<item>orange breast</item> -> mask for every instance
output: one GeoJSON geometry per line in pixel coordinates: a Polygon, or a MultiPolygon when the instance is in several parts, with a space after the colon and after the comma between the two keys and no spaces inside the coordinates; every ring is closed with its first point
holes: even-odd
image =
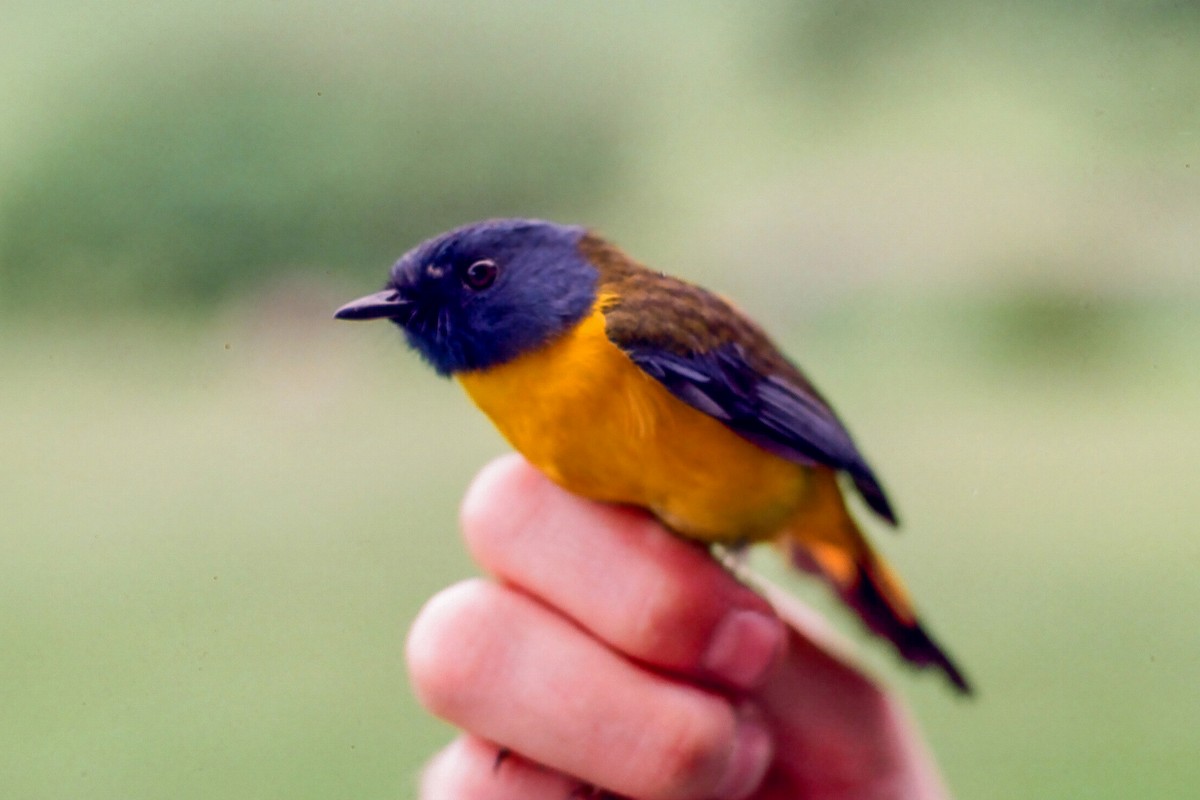
{"type": "Polygon", "coordinates": [[[810,471],[774,455],[738,436],[718,421],[675,398],[607,339],[599,306],[582,324],[552,343],[498,367],[458,375],[462,386],[514,447],[553,480],[573,492],[594,499],[647,507],[678,533],[706,541],[754,541],[773,537],[806,499],[810,471]]]}

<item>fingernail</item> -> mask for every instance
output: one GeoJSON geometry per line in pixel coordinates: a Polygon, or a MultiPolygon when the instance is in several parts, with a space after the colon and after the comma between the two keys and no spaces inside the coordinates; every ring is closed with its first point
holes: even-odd
{"type": "Polygon", "coordinates": [[[716,797],[720,800],[742,800],[758,788],[764,777],[773,757],[773,742],[766,727],[756,714],[743,712],[738,721],[733,747],[725,774],[716,789],[716,797]]]}
{"type": "Polygon", "coordinates": [[[776,618],[757,611],[739,609],[728,613],[715,630],[702,661],[702,666],[710,673],[736,687],[747,689],[755,687],[773,663],[782,645],[784,635],[782,625],[776,618]]]}

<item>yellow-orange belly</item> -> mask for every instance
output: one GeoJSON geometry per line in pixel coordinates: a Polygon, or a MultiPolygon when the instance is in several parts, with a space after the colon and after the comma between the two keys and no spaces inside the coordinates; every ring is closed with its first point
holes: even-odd
{"type": "Polygon", "coordinates": [[[647,507],[679,534],[706,541],[755,541],[773,537],[807,498],[810,470],[774,455],[738,436],[718,421],[675,398],[607,339],[599,307],[578,326],[552,343],[498,367],[459,374],[460,383],[514,447],[553,480],[572,492],[594,499],[647,507]]]}

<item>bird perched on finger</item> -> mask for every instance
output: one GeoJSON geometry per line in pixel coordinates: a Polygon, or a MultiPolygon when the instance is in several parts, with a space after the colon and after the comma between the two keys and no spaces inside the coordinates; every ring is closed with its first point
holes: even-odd
{"type": "Polygon", "coordinates": [[[823,577],[871,630],[889,640],[908,663],[940,669],[958,691],[971,691],[962,672],[921,623],[900,580],[871,547],[845,505],[839,476],[845,476],[873,511],[893,526],[897,519],[885,491],[830,404],[754,322],[712,292],[645,267],[589,229],[538,220],[500,219],[466,225],[423,242],[395,262],[384,290],[343,305],[335,315],[346,320],[388,319],[401,328],[408,343],[442,376],[453,376],[516,449],[552,480],[585,498],[646,508],[679,536],[711,544],[778,543],[796,566],[823,577]]]}

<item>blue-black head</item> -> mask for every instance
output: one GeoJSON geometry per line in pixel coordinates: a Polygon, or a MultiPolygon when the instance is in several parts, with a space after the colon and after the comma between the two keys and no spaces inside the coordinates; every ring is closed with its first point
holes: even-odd
{"type": "Polygon", "coordinates": [[[467,225],[432,238],[412,249],[396,262],[384,290],[345,305],[336,312],[336,318],[355,320],[387,318],[402,328],[409,344],[442,375],[497,366],[553,340],[588,314],[595,300],[598,273],[578,248],[586,229],[537,220],[497,219],[467,225]]]}

